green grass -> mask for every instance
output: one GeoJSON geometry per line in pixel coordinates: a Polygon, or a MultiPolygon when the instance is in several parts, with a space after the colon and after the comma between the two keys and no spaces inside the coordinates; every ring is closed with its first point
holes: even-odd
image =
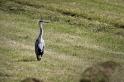
{"type": "MultiPolygon", "coordinates": [[[[124,1],[122,0],[101,0],[103,1],[97,0],[60,0],[45,0],[0,0],[0,82],[19,82],[24,79],[28,77],[32,77],[42,79],[46,82],[79,82],[82,74],[84,70],[93,65],[101,62],[110,61],[114,61],[120,63],[123,68],[124,66],[124,9],[124,5],[123,7],[124,1]],[[44,33],[44,37],[46,45],[45,50],[45,54],[40,62],[36,61],[34,50],[34,43],[37,36],[38,28],[38,21],[41,16],[45,19],[51,21],[50,23],[46,24],[44,28],[45,32],[44,33]]],[[[121,70],[121,74],[115,73],[113,77],[110,76],[111,82],[117,81],[115,77],[118,77],[118,81],[123,82],[124,70],[121,70]]]]}

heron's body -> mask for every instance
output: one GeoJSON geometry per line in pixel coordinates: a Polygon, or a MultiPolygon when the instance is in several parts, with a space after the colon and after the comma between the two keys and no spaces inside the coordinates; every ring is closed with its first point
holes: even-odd
{"type": "Polygon", "coordinates": [[[41,21],[39,21],[40,32],[38,38],[36,39],[35,46],[35,50],[36,56],[38,61],[41,60],[41,56],[42,57],[44,53],[44,49],[45,45],[43,37],[43,22],[41,21]]]}
{"type": "Polygon", "coordinates": [[[42,41],[37,39],[35,43],[35,51],[37,58],[37,60],[41,60],[41,58],[44,53],[44,41],[42,39],[42,41]]]}

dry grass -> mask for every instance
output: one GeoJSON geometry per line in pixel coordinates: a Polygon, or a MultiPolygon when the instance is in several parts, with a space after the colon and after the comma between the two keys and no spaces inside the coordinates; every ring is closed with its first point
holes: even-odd
{"type": "Polygon", "coordinates": [[[44,82],[42,80],[35,78],[27,78],[21,81],[22,82],[44,82]]]}
{"type": "MultiPolygon", "coordinates": [[[[92,65],[94,66],[88,68],[84,71],[82,75],[82,80],[81,78],[80,82],[113,82],[115,81],[110,81],[110,79],[115,72],[120,72],[120,66],[121,68],[120,64],[112,61],[105,61],[107,62],[100,63],[96,65],[92,65]]],[[[113,77],[116,78],[116,77],[117,76],[113,77]]]]}
{"type": "MultiPolygon", "coordinates": [[[[124,11],[123,0],[101,0],[103,1],[97,0],[61,0],[61,4],[59,0],[4,0],[0,0],[0,82],[19,82],[27,77],[41,78],[46,82],[79,82],[82,72],[84,76],[85,81],[91,81],[91,77],[95,81],[105,81],[116,82],[123,82],[124,70],[118,66],[117,61],[123,68],[124,62],[124,39],[123,35],[124,31],[123,27],[124,21],[124,11]],[[34,43],[36,38],[38,26],[37,21],[41,16],[45,19],[52,21],[48,24],[44,26],[44,37],[46,45],[45,50],[45,54],[40,62],[36,61],[36,57],[34,51],[34,43]],[[120,72],[116,71],[116,67],[117,68],[121,69],[120,72]],[[90,77],[86,77],[88,73],[90,77]],[[108,76],[112,76],[109,79],[108,76]],[[85,79],[85,77],[89,79],[85,79]]],[[[33,79],[29,78],[29,80],[33,81],[33,79]]]]}

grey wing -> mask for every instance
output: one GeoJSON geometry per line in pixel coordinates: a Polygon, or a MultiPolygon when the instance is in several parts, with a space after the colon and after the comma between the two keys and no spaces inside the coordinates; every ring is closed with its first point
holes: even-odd
{"type": "Polygon", "coordinates": [[[35,45],[35,51],[36,55],[39,55],[41,50],[40,51],[39,45],[38,47],[39,42],[40,41],[36,40],[35,45]]]}

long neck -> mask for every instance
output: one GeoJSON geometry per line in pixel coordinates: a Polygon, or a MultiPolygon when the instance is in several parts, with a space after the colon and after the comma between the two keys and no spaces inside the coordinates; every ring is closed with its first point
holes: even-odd
{"type": "Polygon", "coordinates": [[[39,26],[40,30],[39,37],[40,39],[43,35],[43,23],[39,22],[39,26]]]}

